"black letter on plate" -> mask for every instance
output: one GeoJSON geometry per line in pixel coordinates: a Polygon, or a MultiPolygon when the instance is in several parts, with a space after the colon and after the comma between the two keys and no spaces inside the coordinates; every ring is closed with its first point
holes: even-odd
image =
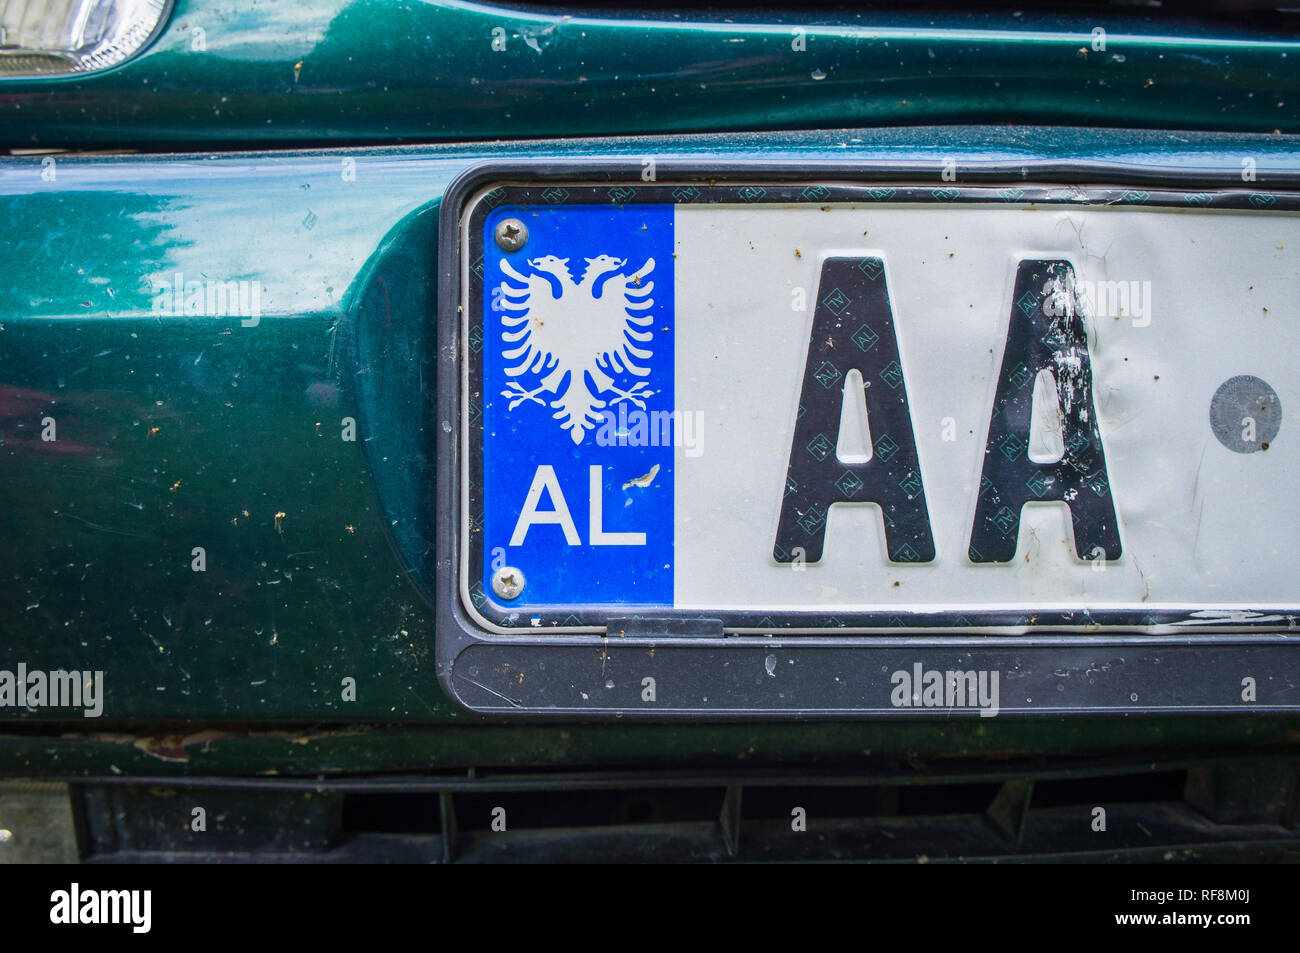
{"type": "Polygon", "coordinates": [[[969,552],[971,562],[1008,562],[1015,556],[1022,506],[1031,499],[1065,501],[1071,513],[1076,554],[1084,560],[1119,558],[1121,546],[1092,392],[1090,362],[1073,267],[1064,260],[1023,260],[1018,265],[1009,329],[990,424],[969,552]],[[1063,457],[1055,463],[1037,464],[1028,457],[1034,389],[1037,376],[1044,368],[1053,372],[1062,419],[1063,457]]]}
{"type": "Polygon", "coordinates": [[[930,562],[935,552],[882,259],[831,258],[824,262],[820,280],[774,553],[777,562],[793,562],[797,546],[811,563],[822,558],[828,507],[837,502],[875,502],[881,507],[888,558],[894,562],[930,562]],[[873,445],[871,458],[865,463],[843,464],[836,455],[843,401],[858,396],[845,394],[844,375],[856,368],[862,375],[873,445]]]}

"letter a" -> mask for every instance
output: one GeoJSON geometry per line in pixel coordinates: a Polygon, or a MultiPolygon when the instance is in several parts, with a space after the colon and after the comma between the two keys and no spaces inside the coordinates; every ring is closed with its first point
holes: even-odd
{"type": "Polygon", "coordinates": [[[982,475],[968,555],[973,563],[1010,561],[1015,555],[1023,504],[1035,500],[1065,501],[1071,514],[1076,555],[1082,559],[1117,559],[1122,551],[1094,401],[1089,355],[1073,267],[1064,260],[1023,260],[1017,270],[1010,323],[988,433],[982,475]],[[1054,463],[1034,463],[1028,456],[1034,388],[1038,373],[1046,368],[1054,374],[1062,423],[1063,456],[1054,463]]]}
{"type": "Polygon", "coordinates": [[[776,562],[791,563],[796,547],[803,547],[808,563],[821,561],[828,508],[836,502],[875,502],[882,512],[887,553],[892,562],[922,563],[934,560],[935,551],[883,261],[874,258],[830,258],[823,262],[774,551],[776,562]],[[863,462],[842,462],[836,452],[844,401],[861,398],[843,383],[850,370],[860,371],[873,442],[870,458],[863,462]]]}
{"type": "Polygon", "coordinates": [[[574,521],[559,484],[553,467],[549,465],[539,465],[536,471],[510,540],[509,546],[519,546],[523,544],[529,528],[533,525],[558,524],[562,529],[567,543],[572,546],[582,545],[574,521]],[[549,493],[554,509],[540,512],[538,507],[543,489],[549,493]]]}

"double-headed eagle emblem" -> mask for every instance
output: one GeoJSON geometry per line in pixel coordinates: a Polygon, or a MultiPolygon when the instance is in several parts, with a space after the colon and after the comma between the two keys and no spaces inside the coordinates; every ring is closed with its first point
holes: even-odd
{"type": "Polygon", "coordinates": [[[509,411],[528,401],[545,405],[539,394],[552,394],[553,416],[576,445],[602,421],[601,409],[627,401],[645,410],[644,399],[653,395],[645,380],[635,380],[629,388],[618,387],[618,377],[647,378],[651,372],[644,364],[654,353],[646,346],[652,339],[652,281],[643,281],[655,267],[653,257],[629,275],[624,272],[628,261],[605,255],[585,259],[587,267],[575,283],[566,260],[549,254],[526,262],[534,272],[525,276],[503,259],[500,267],[508,278],[500,283],[498,299],[502,312],[504,357],[508,364],[506,389],[500,393],[510,400],[509,411]],[[539,385],[529,390],[517,378],[533,379],[539,385]],[[608,402],[601,396],[613,394],[608,402]]]}

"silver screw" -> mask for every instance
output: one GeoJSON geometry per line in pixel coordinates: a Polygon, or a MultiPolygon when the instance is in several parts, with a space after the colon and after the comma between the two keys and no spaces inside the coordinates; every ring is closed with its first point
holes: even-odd
{"type": "Polygon", "coordinates": [[[524,589],[525,581],[523,573],[516,568],[507,566],[499,569],[493,574],[492,581],[493,591],[501,598],[508,601],[516,599],[524,589]]]}
{"type": "Polygon", "coordinates": [[[502,220],[495,228],[495,239],[500,248],[507,252],[515,252],[522,248],[527,241],[528,235],[527,229],[523,222],[514,218],[502,220]]]}

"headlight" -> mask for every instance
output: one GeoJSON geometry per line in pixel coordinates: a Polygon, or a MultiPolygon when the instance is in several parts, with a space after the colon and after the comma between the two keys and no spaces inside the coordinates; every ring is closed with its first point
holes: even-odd
{"type": "Polygon", "coordinates": [[[0,77],[58,75],[90,72],[105,69],[121,63],[143,48],[161,26],[172,0],[0,0],[0,77]]]}

